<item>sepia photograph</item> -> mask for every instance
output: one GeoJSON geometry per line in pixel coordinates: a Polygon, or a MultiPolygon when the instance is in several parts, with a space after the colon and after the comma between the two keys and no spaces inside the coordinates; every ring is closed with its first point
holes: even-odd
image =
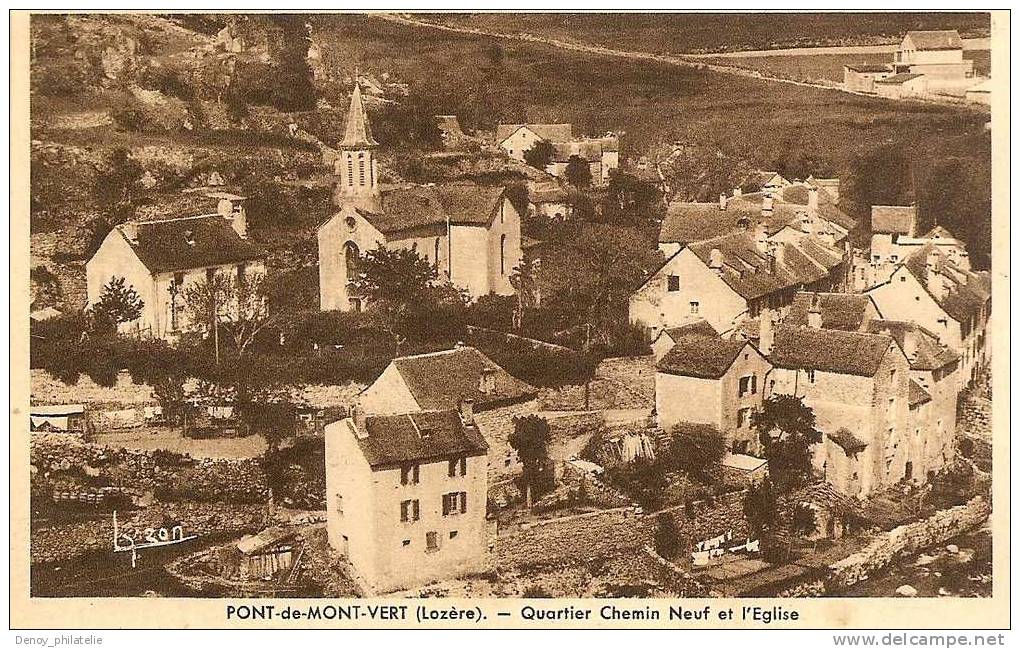
{"type": "MultiPolygon", "coordinates": [[[[12,374],[12,508],[12,570],[22,565],[26,601],[56,612],[68,602],[163,600],[168,607],[217,602],[204,619],[212,627],[255,619],[280,624],[281,603],[311,609],[307,619],[345,624],[624,625],[720,624],[729,599],[731,625],[855,626],[854,617],[811,616],[796,607],[820,601],[895,611],[899,628],[969,624],[937,613],[944,604],[1008,599],[1008,161],[992,154],[1009,129],[1009,12],[625,13],[179,13],[153,12],[23,13],[12,17],[12,62],[19,37],[24,54],[23,125],[24,184],[12,183],[12,232],[25,231],[12,245],[12,339],[27,363],[12,374]],[[389,614],[358,602],[392,601],[389,614]]],[[[87,628],[99,619],[57,617],[34,624],[87,628]]],[[[111,625],[161,626],[152,615],[111,625]]]]}

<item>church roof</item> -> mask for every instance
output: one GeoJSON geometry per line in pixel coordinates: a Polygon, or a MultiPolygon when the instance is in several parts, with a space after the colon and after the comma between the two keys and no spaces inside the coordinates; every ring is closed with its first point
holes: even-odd
{"type": "Polygon", "coordinates": [[[381,191],[382,207],[381,214],[363,210],[359,213],[383,234],[391,234],[430,225],[445,224],[449,218],[451,224],[484,225],[489,223],[504,191],[502,186],[484,186],[466,182],[438,185],[405,185],[381,191]]]}
{"type": "Polygon", "coordinates": [[[358,149],[378,146],[371,133],[369,123],[366,117],[361,95],[360,85],[356,83],[352,94],[346,122],[344,137],[338,146],[344,149],[358,149]]]}

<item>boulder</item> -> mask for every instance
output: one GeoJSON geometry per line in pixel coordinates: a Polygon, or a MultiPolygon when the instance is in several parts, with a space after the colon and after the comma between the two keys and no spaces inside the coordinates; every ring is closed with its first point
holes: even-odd
{"type": "Polygon", "coordinates": [[[905,597],[915,597],[918,593],[917,589],[909,585],[905,584],[896,589],[896,594],[905,597]]]}

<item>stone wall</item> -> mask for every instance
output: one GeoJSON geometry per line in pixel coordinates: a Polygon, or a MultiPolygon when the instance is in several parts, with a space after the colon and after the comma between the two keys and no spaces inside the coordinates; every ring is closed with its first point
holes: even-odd
{"type": "Polygon", "coordinates": [[[954,537],[978,526],[989,516],[991,509],[990,502],[981,496],[975,496],[968,503],[937,512],[929,518],[900,526],[882,534],[863,549],[830,566],[831,573],[827,581],[829,590],[850,586],[889,564],[899,556],[911,554],[954,537]]]}
{"type": "Polygon", "coordinates": [[[32,492],[41,496],[53,490],[64,490],[84,486],[117,485],[140,495],[150,491],[157,499],[167,501],[178,500],[245,503],[263,503],[268,500],[269,490],[261,464],[255,459],[200,459],[163,451],[142,451],[109,448],[99,445],[86,443],[57,434],[33,434],[31,443],[32,492]]]}

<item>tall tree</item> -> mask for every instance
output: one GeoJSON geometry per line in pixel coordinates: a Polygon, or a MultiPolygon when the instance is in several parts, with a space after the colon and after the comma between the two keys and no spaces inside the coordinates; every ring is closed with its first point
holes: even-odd
{"type": "Polygon", "coordinates": [[[206,335],[214,337],[218,354],[220,345],[225,341],[231,343],[235,352],[242,356],[246,355],[261,332],[274,322],[275,318],[268,308],[267,299],[268,287],[264,273],[258,272],[248,272],[241,275],[218,273],[186,285],[183,292],[185,309],[190,323],[206,335]]]}
{"type": "Polygon", "coordinates": [[[551,440],[551,431],[546,419],[533,415],[514,418],[514,429],[508,440],[510,445],[516,452],[523,466],[523,478],[525,485],[527,503],[530,508],[533,498],[539,497],[553,488],[555,479],[552,461],[549,455],[549,444],[551,440]]]}
{"type": "Polygon", "coordinates": [[[564,172],[567,182],[576,187],[581,188],[590,186],[592,182],[592,176],[590,167],[587,161],[579,156],[575,155],[569,158],[564,172]]]}
{"type": "Polygon", "coordinates": [[[276,72],[277,77],[273,94],[274,104],[283,111],[307,111],[315,108],[317,98],[313,80],[313,73],[307,61],[307,56],[311,41],[310,29],[303,16],[296,14],[282,14],[271,18],[282,31],[280,56],[276,72]]]}
{"type": "Polygon", "coordinates": [[[92,312],[97,322],[105,322],[115,330],[118,325],[136,320],[140,317],[144,306],[144,302],[132,285],[127,285],[124,277],[113,276],[108,283],[103,286],[99,301],[92,308],[92,312]]]}
{"type": "Polygon", "coordinates": [[[551,162],[553,154],[553,144],[546,140],[539,140],[529,149],[524,154],[525,162],[529,165],[544,172],[551,162]]]}
{"type": "Polygon", "coordinates": [[[722,459],[726,453],[726,441],[724,435],[717,429],[710,425],[680,424],[672,430],[666,462],[673,468],[681,470],[693,479],[706,483],[710,482],[722,459]]]}
{"type": "Polygon", "coordinates": [[[821,432],[816,429],[815,415],[812,409],[803,403],[802,398],[789,395],[775,395],[764,401],[761,409],[752,414],[752,422],[768,460],[770,476],[779,489],[785,491],[802,484],[812,476],[812,446],[822,441],[821,432]]]}

